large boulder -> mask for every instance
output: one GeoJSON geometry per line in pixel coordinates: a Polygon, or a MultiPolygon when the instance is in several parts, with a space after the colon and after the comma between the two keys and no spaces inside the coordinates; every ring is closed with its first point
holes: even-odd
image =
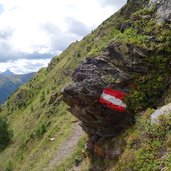
{"type": "Polygon", "coordinates": [[[126,27],[121,29],[122,33],[115,37],[115,43],[112,43],[105,48],[101,55],[95,58],[93,57],[89,58],[76,69],[72,77],[73,83],[64,89],[63,94],[64,100],[70,107],[69,111],[81,121],[82,128],[90,135],[96,135],[104,137],[114,136],[118,134],[129,126],[134,122],[134,114],[147,109],[148,108],[155,108],[157,107],[170,84],[170,76],[171,72],[170,67],[171,63],[170,52],[170,39],[171,33],[169,32],[170,28],[170,9],[171,5],[169,0],[142,0],[130,0],[126,7],[121,9],[120,14],[126,16],[130,19],[134,19],[124,23],[126,27]],[[138,10],[147,5],[151,10],[138,10]],[[129,6],[134,7],[135,4],[135,8],[131,8],[138,12],[130,11],[129,6]],[[164,21],[162,25],[158,25],[159,21],[164,21]]]}
{"type": "MultiPolygon", "coordinates": [[[[125,94],[129,93],[132,84],[134,79],[134,75],[139,74],[145,74],[148,70],[145,64],[143,66],[143,62],[146,57],[146,52],[140,48],[130,44],[113,43],[107,47],[104,51],[102,55],[97,58],[89,58],[78,68],[75,71],[72,78],[74,82],[73,84],[65,88],[63,92],[64,100],[70,107],[70,112],[77,117],[81,121],[81,125],[85,132],[86,132],[90,135],[96,135],[105,137],[112,136],[116,135],[133,123],[134,118],[132,113],[127,110],[120,111],[114,108],[109,108],[110,105],[106,105],[100,102],[99,100],[102,95],[103,89],[108,89],[124,93],[125,94]]],[[[124,104],[125,99],[122,99],[124,104]]]]}

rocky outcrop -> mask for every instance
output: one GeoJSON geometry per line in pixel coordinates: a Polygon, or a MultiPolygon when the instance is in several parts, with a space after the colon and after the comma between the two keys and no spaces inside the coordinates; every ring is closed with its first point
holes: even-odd
{"type": "Polygon", "coordinates": [[[100,103],[99,99],[102,93],[103,89],[109,88],[121,91],[128,94],[131,89],[133,82],[134,75],[139,73],[140,74],[146,73],[149,70],[143,64],[146,57],[146,53],[142,49],[129,44],[114,43],[108,46],[104,51],[102,55],[97,58],[88,58],[80,67],[76,69],[72,77],[74,83],[71,85],[65,88],[63,92],[64,100],[70,107],[70,112],[78,118],[82,122],[81,125],[85,132],[86,132],[90,135],[95,135],[107,137],[110,136],[114,136],[126,128],[133,123],[133,114],[128,111],[121,112],[112,109],[100,103]]]}
{"type": "Polygon", "coordinates": [[[169,0],[150,0],[149,3],[150,8],[153,8],[154,6],[157,7],[156,17],[159,18],[167,19],[171,20],[171,13],[170,15],[171,7],[171,1],[169,0]]]}
{"type": "MultiPolygon", "coordinates": [[[[126,27],[120,29],[123,34],[119,34],[122,40],[117,40],[122,43],[113,43],[107,46],[101,55],[95,58],[93,57],[89,58],[76,69],[72,77],[73,84],[65,88],[63,92],[64,101],[70,106],[69,111],[81,121],[81,125],[85,132],[86,132],[90,135],[97,135],[103,137],[115,136],[125,129],[134,122],[134,112],[142,111],[148,108],[148,107],[155,108],[160,101],[160,99],[169,86],[170,82],[170,39],[168,29],[169,28],[168,22],[162,28],[162,25],[158,26],[156,21],[157,17],[165,21],[169,21],[170,17],[170,1],[161,0],[157,1],[154,0],[148,1],[133,0],[128,3],[126,7],[121,9],[121,15],[126,16],[130,19],[129,23],[126,23],[126,27]],[[127,109],[125,110],[119,110],[111,107],[111,104],[105,104],[101,98],[104,98],[105,90],[112,90],[122,92],[125,97],[118,100],[108,95],[107,100],[114,102],[115,105],[118,104],[127,109]],[[128,10],[130,5],[134,10],[133,5],[137,5],[136,10],[149,6],[151,10],[146,9],[137,11],[134,15],[128,10]],[[156,4],[158,8],[153,8],[156,4]],[[124,43],[125,42],[132,42],[130,43],[124,43]],[[145,5],[142,5],[143,1],[145,5]],[[159,36],[160,33],[163,36],[159,36]]],[[[118,38],[116,36],[115,42],[118,38]]]]}

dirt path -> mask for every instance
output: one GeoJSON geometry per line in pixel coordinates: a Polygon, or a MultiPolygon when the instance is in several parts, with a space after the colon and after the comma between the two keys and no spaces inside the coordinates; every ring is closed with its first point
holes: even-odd
{"type": "Polygon", "coordinates": [[[49,164],[50,168],[55,168],[71,154],[74,150],[77,144],[80,139],[80,138],[84,133],[82,129],[78,123],[78,122],[76,123],[72,123],[74,124],[73,127],[73,131],[72,135],[65,140],[58,148],[57,153],[53,156],[55,156],[53,160],[51,160],[49,164]]]}

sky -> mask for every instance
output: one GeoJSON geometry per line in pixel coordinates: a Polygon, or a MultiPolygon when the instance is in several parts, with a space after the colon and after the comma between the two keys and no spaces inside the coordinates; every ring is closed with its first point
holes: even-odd
{"type": "Polygon", "coordinates": [[[9,69],[15,73],[18,74],[33,72],[38,71],[42,67],[47,66],[51,59],[53,57],[60,54],[71,43],[77,40],[81,40],[85,35],[89,33],[99,25],[106,19],[123,6],[126,2],[126,0],[63,0],[60,1],[56,0],[0,0],[0,73],[8,69],[9,69]]]}

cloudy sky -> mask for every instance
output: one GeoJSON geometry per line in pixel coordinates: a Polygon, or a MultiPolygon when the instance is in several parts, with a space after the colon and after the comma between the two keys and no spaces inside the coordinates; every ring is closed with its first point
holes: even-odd
{"type": "Polygon", "coordinates": [[[0,0],[0,72],[2,72],[8,68],[9,69],[16,73],[26,73],[39,70],[38,69],[47,65],[52,57],[59,54],[72,42],[76,40],[80,40],[84,36],[97,27],[103,21],[111,15],[126,3],[126,0],[60,0],[62,1],[54,0],[0,0]]]}

